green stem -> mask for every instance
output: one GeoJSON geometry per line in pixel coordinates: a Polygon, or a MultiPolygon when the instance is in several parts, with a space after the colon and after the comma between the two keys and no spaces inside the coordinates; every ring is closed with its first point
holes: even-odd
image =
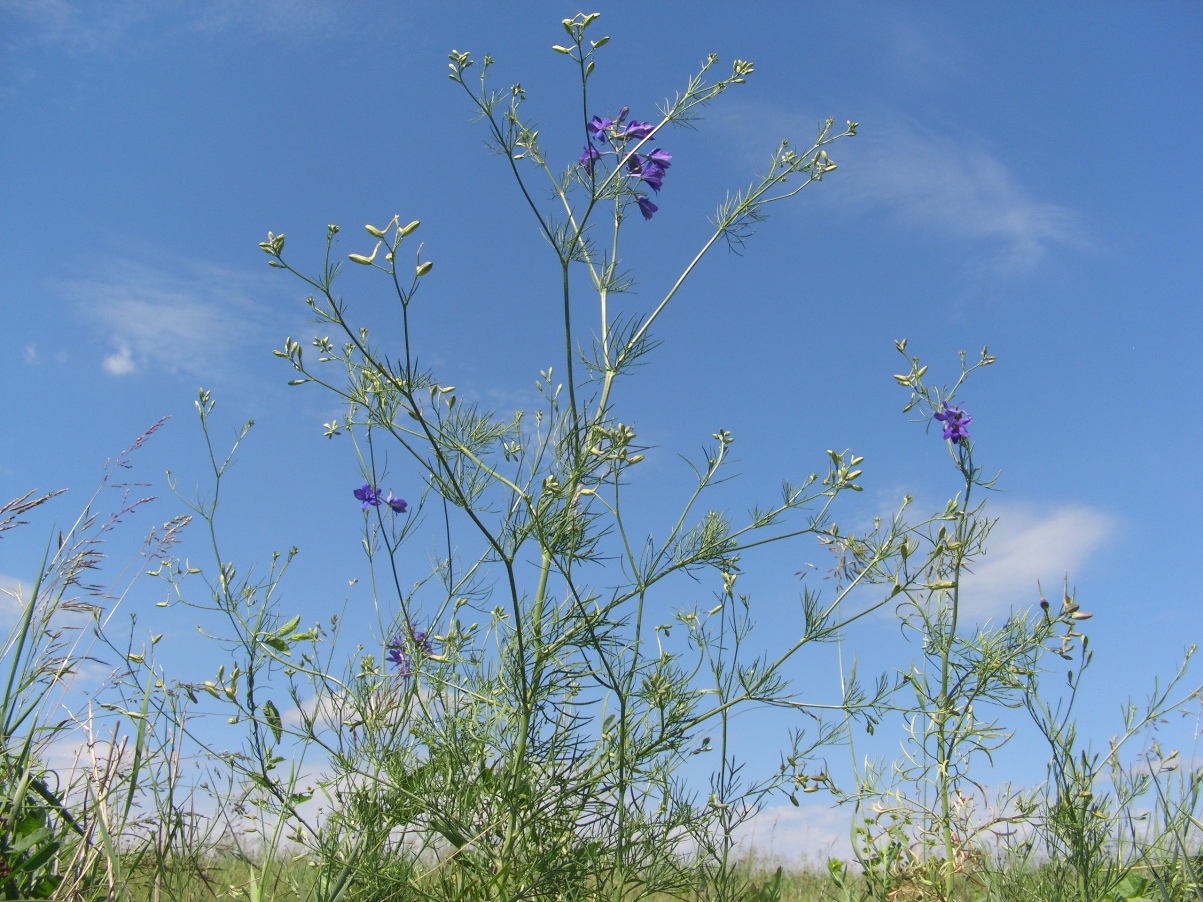
{"type": "Polygon", "coordinates": [[[574,451],[579,448],[583,438],[580,434],[578,409],[576,405],[573,369],[573,354],[571,324],[570,295],[568,261],[562,261],[562,285],[567,375],[567,383],[570,405],[572,413],[572,422],[574,438],[573,447],[574,451]]]}
{"type": "MultiPolygon", "coordinates": [[[[517,843],[519,820],[521,813],[519,782],[528,743],[538,685],[541,681],[542,655],[543,646],[541,625],[546,595],[546,591],[552,560],[550,551],[543,548],[539,579],[533,604],[531,620],[531,639],[534,658],[530,680],[520,701],[520,718],[518,735],[513,754],[510,786],[508,795],[509,807],[507,826],[501,854],[501,864],[495,879],[499,899],[509,902],[510,896],[508,884],[513,868],[514,849],[517,843]]],[[[525,660],[519,664],[525,668],[525,660]]]]}
{"type": "Polygon", "coordinates": [[[953,750],[947,735],[948,724],[953,715],[950,706],[950,665],[959,620],[959,596],[962,570],[965,553],[966,527],[973,480],[971,458],[968,462],[958,461],[966,484],[965,494],[960,508],[955,535],[957,544],[954,556],[950,621],[947,636],[941,650],[941,679],[937,710],[937,778],[939,782],[941,813],[941,826],[945,855],[945,897],[951,899],[955,867],[954,860],[954,843],[951,821],[951,796],[952,782],[949,771],[953,750]]]}

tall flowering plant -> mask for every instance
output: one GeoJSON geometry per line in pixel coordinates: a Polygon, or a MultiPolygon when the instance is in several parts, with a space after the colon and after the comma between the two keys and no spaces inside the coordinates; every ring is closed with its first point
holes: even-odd
{"type": "MultiPolygon", "coordinates": [[[[753,64],[737,59],[721,78],[713,55],[655,118],[598,112],[590,90],[599,51],[610,39],[595,35],[596,13],[563,20],[568,42],[552,48],[570,62],[579,78],[582,151],[563,155],[546,150],[525,117],[526,89],[492,90],[487,81],[494,59],[453,50],[449,78],[464,91],[515,182],[561,276],[559,296],[547,308],[563,322],[563,381],[541,372],[542,407],[506,418],[459,399],[449,380],[417,365],[409,314],[434,265],[407,244],[419,222],[365,226],[376,245],[347,255],[349,262],[377,271],[399,300],[401,343],[395,350],[377,345],[332,286],[341,269],[334,250],[338,226],[328,227],[326,261],[316,276],[295,268],[284,256],[285,236],[270,233],[261,245],[271,265],[296,275],[312,290],[308,306],[338,337],[315,337],[316,362],[290,337],[278,352],[299,374],[293,384],[316,383],[344,400],[345,416],[326,425],[327,436],[349,435],[368,463],[382,441],[403,449],[423,499],[435,496],[446,552],[428,576],[402,578],[394,554],[417,518],[388,520],[370,464],[354,496],[368,515],[365,544],[395,592],[397,628],[384,656],[391,669],[365,657],[342,712],[330,730],[350,720],[359,728],[338,791],[355,802],[339,809],[324,835],[341,867],[378,874],[388,869],[450,898],[528,899],[566,893],[621,899],[684,891],[696,878],[683,852],[692,847],[722,899],[744,893],[732,863],[733,832],[775,792],[814,791],[830,779],[810,754],[847,728],[844,718],[829,722],[790,692],[784,670],[809,644],[828,639],[914,582],[895,562],[907,534],[900,518],[857,544],[857,572],[829,598],[807,593],[797,635],[776,658],[750,652],[753,604],[736,586],[745,556],[761,545],[811,536],[832,544],[847,541],[829,517],[837,495],[859,487],[861,457],[830,451],[824,472],[784,484],[780,497],[740,522],[706,504],[710,489],[722,476],[733,437],[721,428],[695,468],[697,486],[656,535],[632,536],[622,513],[647,449],[622,414],[618,385],[653,346],[652,331],[704,256],[720,241],[745,242],[772,203],[790,198],[835,170],[826,148],[856,133],[855,122],[838,132],[829,119],[805,151],[782,141],[761,176],[717,205],[710,235],[656,304],[631,321],[613,316],[612,299],[630,286],[619,256],[628,223],[652,229],[675,160],[665,133],[753,74],[753,64]],[[744,706],[766,704],[809,712],[818,726],[794,732],[778,772],[748,783],[735,756],[729,718],[744,706]],[[571,268],[583,268],[596,300],[596,339],[591,354],[580,347],[571,268]],[[717,751],[708,797],[699,800],[676,774],[687,757],[717,751]],[[712,599],[672,608],[666,590],[684,573],[711,583],[712,599]],[[852,612],[852,593],[876,584],[882,591],[852,612]],[[545,209],[531,179],[550,185],[553,204],[545,209]],[[390,713],[382,717],[376,698],[390,698],[390,713]]],[[[836,707],[864,720],[884,699],[884,683],[873,694],[853,686],[836,707]]]]}

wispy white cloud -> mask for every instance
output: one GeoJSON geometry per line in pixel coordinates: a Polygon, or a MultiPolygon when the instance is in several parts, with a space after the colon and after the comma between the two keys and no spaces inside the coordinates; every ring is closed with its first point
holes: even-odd
{"type": "Polygon", "coordinates": [[[998,522],[986,541],[986,554],[962,584],[962,598],[965,611],[974,616],[988,616],[1032,605],[1038,601],[1037,584],[1041,583],[1050,601],[1059,601],[1062,583],[1068,574],[1070,581],[1111,535],[1115,527],[1114,519],[1102,511],[1086,506],[1065,506],[1041,512],[1029,507],[1006,507],[998,514],[998,522]]]}
{"type": "Polygon", "coordinates": [[[32,342],[23,347],[22,356],[25,364],[29,366],[39,366],[45,362],[60,364],[66,363],[69,357],[67,351],[61,347],[46,353],[36,342],[32,342]]]}
{"type": "Polygon", "coordinates": [[[131,27],[151,14],[152,10],[147,4],[129,0],[101,3],[88,3],[75,0],[0,0],[0,15],[8,19],[10,24],[8,42],[22,39],[32,43],[62,47],[71,52],[95,52],[109,49],[123,37],[131,27]],[[18,33],[11,27],[15,24],[23,25],[23,31],[18,33]]]}
{"type": "Polygon", "coordinates": [[[301,36],[319,36],[328,33],[338,25],[345,26],[354,20],[336,5],[320,0],[218,0],[202,5],[185,4],[185,8],[190,10],[189,30],[216,33],[236,30],[256,34],[301,36]]]}
{"type": "Polygon", "coordinates": [[[917,23],[912,11],[891,7],[869,31],[868,40],[876,45],[879,62],[891,78],[915,85],[929,86],[959,82],[970,56],[965,43],[955,29],[950,29],[946,23],[933,16],[917,23]]]}
{"type": "Polygon", "coordinates": [[[201,34],[235,33],[243,37],[284,36],[303,38],[327,35],[334,26],[348,21],[337,6],[318,0],[212,0],[202,3],[168,0],[148,4],[142,0],[109,0],[99,3],[88,0],[0,0],[0,15],[23,26],[21,34],[9,39],[63,48],[72,53],[103,53],[128,44],[134,32],[142,26],[151,25],[158,31],[201,34]]]}
{"type": "Polygon", "coordinates": [[[739,828],[736,833],[740,853],[772,861],[791,862],[806,860],[813,864],[820,864],[831,857],[847,860],[852,858],[850,831],[852,819],[852,808],[841,808],[829,803],[811,803],[795,807],[791,805],[767,807],[739,828]]]}
{"type": "Polygon", "coordinates": [[[177,373],[212,378],[237,374],[239,352],[266,343],[267,317],[262,306],[254,301],[262,283],[258,276],[211,266],[179,265],[167,270],[125,260],[107,264],[88,277],[64,281],[55,286],[86,320],[99,327],[111,350],[100,363],[105,371],[115,376],[126,376],[145,371],[177,373]]]}
{"type": "MultiPolygon", "coordinates": [[[[898,116],[874,116],[872,122],[863,122],[856,139],[831,147],[831,154],[844,170],[822,194],[821,202],[863,212],[883,211],[898,224],[977,248],[984,264],[1004,274],[1029,270],[1056,247],[1086,245],[1086,231],[1080,215],[1068,207],[1036,197],[1019,174],[970,136],[938,132],[898,116]]],[[[750,105],[725,117],[748,158],[762,164],[765,151],[787,136],[799,144],[814,134],[818,117],[764,103],[750,105]]]]}
{"type": "Polygon", "coordinates": [[[128,345],[122,343],[116,352],[105,357],[102,362],[102,367],[112,375],[126,375],[134,372],[135,368],[128,345]]]}

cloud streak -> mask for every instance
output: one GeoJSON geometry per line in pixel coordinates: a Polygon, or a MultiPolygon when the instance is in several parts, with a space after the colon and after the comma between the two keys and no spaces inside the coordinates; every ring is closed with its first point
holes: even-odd
{"type": "MultiPolygon", "coordinates": [[[[823,201],[862,213],[883,212],[897,224],[979,247],[989,268],[1002,273],[1027,272],[1057,247],[1083,247],[1088,241],[1080,215],[1070,208],[1035,197],[1016,172],[969,137],[939,133],[898,116],[878,116],[872,124],[863,124],[855,140],[831,148],[832,155],[851,176],[840,180],[836,189],[823,192],[823,201]]],[[[819,119],[762,102],[724,117],[746,156],[763,165],[764,148],[774,146],[786,135],[799,144],[813,133],[819,119]]]]}
{"type": "Polygon", "coordinates": [[[266,342],[267,318],[262,308],[252,298],[259,293],[256,276],[224,269],[191,265],[162,270],[126,260],[108,264],[95,276],[62,282],[56,287],[85,320],[98,327],[111,348],[100,366],[112,376],[125,377],[148,371],[185,374],[206,378],[237,374],[239,353],[266,342]]]}
{"type": "Polygon", "coordinates": [[[1114,532],[1114,518],[1089,506],[1065,506],[1041,513],[1026,507],[1005,508],[999,515],[998,522],[986,541],[987,552],[982,561],[962,582],[961,598],[967,615],[987,616],[1033,605],[1038,601],[1037,584],[1041,584],[1050,601],[1059,602],[1059,588],[1067,574],[1072,577],[1114,532]]]}
{"type": "Polygon", "coordinates": [[[148,16],[150,11],[146,5],[130,1],[91,4],[61,0],[0,0],[0,13],[25,27],[25,32],[16,38],[10,30],[9,42],[20,40],[37,44],[61,47],[72,53],[98,52],[110,49],[133,27],[148,16]]]}
{"type": "Polygon", "coordinates": [[[10,40],[63,48],[75,54],[108,53],[120,46],[127,48],[134,31],[147,25],[179,34],[236,34],[243,37],[286,36],[297,38],[320,38],[347,26],[347,20],[335,6],[316,0],[215,0],[201,4],[170,0],[148,3],[137,0],[107,0],[103,4],[81,0],[0,0],[0,14],[24,26],[24,34],[10,40]]]}
{"type": "Polygon", "coordinates": [[[812,803],[795,808],[791,805],[767,807],[737,829],[735,835],[740,852],[746,855],[753,854],[774,863],[804,860],[821,866],[829,856],[849,861],[853,856],[851,843],[852,807],[841,808],[833,804],[812,803]]]}

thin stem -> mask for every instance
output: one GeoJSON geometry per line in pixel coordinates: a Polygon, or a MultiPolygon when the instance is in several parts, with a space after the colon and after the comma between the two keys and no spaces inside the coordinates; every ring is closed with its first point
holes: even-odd
{"type": "Polygon", "coordinates": [[[573,344],[572,339],[569,270],[567,261],[562,261],[561,265],[562,277],[562,287],[567,377],[567,383],[570,407],[572,413],[573,445],[574,455],[584,438],[580,435],[579,412],[576,404],[575,395],[573,368],[573,344]]]}
{"type": "Polygon", "coordinates": [[[937,700],[937,777],[940,789],[941,829],[946,857],[945,896],[951,898],[955,868],[951,815],[952,778],[949,769],[956,738],[949,739],[947,735],[948,724],[952,717],[949,689],[951,661],[958,628],[960,583],[964,559],[969,506],[973,482],[971,451],[964,445],[958,464],[965,478],[966,488],[958,516],[956,535],[957,547],[954,555],[950,619],[948,631],[941,646],[941,672],[940,693],[937,700]]]}

